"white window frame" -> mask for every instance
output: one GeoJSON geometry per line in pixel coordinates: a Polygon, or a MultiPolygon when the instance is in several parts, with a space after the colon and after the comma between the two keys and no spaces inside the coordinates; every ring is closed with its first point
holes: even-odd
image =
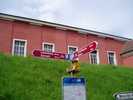
{"type": "Polygon", "coordinates": [[[27,40],[23,39],[13,39],[12,46],[12,55],[14,55],[14,51],[15,47],[14,49],[15,43],[15,41],[18,41],[25,42],[24,53],[24,57],[28,56],[27,55],[27,40]]]}
{"type": "MultiPolygon", "coordinates": [[[[97,59],[97,64],[101,64],[100,63],[99,50],[98,49],[94,50],[97,51],[97,57],[96,55],[97,59]]],[[[90,64],[92,64],[91,61],[91,51],[89,54],[90,64]]]]}
{"type": "Polygon", "coordinates": [[[114,53],[114,65],[118,65],[117,64],[116,52],[114,51],[107,51],[107,55],[108,63],[109,65],[109,53],[114,53]]]}
{"type": "Polygon", "coordinates": [[[44,50],[44,46],[45,44],[50,45],[54,46],[53,47],[52,52],[55,52],[55,44],[54,43],[44,42],[42,44],[42,50],[44,50]]]}
{"type": "Polygon", "coordinates": [[[76,48],[76,51],[78,51],[78,46],[76,46],[68,45],[68,50],[67,50],[69,55],[70,51],[69,50],[70,46],[72,48],[76,48]]]}

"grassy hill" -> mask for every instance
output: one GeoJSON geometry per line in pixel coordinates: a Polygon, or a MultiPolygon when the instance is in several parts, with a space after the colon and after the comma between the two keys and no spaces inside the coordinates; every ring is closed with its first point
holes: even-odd
{"type": "MultiPolygon", "coordinates": [[[[68,75],[65,72],[66,67],[70,66],[70,62],[67,62],[59,60],[38,59],[37,58],[27,57],[28,58],[18,57],[6,56],[2,54],[0,54],[0,100],[61,100],[62,95],[61,94],[61,78],[68,75]]],[[[82,76],[86,78],[87,82],[87,98],[90,100],[113,100],[113,99],[112,95],[116,92],[127,91],[133,91],[133,69],[127,68],[116,67],[107,65],[97,65],[81,64],[81,72],[79,76],[82,76]]]]}

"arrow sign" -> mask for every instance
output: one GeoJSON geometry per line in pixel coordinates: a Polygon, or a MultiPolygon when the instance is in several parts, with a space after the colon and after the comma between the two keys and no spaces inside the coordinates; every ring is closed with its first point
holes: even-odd
{"type": "Polygon", "coordinates": [[[75,59],[82,55],[87,53],[92,52],[95,50],[96,50],[97,46],[98,43],[95,41],[93,42],[92,42],[84,48],[79,51],[75,52],[74,54],[74,58],[72,59],[75,59]]]}
{"type": "Polygon", "coordinates": [[[66,54],[57,52],[48,52],[40,50],[34,50],[33,53],[34,56],[41,57],[51,58],[64,59],[66,58],[66,54]]]}

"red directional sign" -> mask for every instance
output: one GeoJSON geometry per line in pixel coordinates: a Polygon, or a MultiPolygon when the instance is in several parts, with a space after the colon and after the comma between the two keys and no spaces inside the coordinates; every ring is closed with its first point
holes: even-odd
{"type": "Polygon", "coordinates": [[[61,59],[72,60],[76,59],[80,56],[86,53],[91,52],[95,50],[96,50],[97,46],[97,42],[95,41],[91,43],[84,48],[79,51],[77,51],[72,54],[68,54],[56,52],[48,52],[40,50],[34,50],[33,53],[34,56],[41,57],[54,58],[61,59]]]}
{"type": "Polygon", "coordinates": [[[92,51],[96,50],[97,46],[98,43],[95,41],[93,42],[92,42],[84,48],[79,51],[75,52],[74,55],[74,59],[75,59],[82,55],[86,53],[92,52],[92,51]]]}
{"type": "Polygon", "coordinates": [[[64,59],[65,59],[66,54],[57,52],[48,52],[40,50],[34,50],[33,53],[34,56],[41,57],[53,58],[64,59]]]}

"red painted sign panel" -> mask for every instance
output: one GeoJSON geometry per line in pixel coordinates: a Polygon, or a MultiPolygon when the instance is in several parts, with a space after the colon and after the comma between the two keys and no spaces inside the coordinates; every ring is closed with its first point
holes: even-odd
{"type": "Polygon", "coordinates": [[[75,52],[74,55],[74,59],[78,58],[80,56],[93,51],[96,50],[97,46],[98,43],[95,41],[91,43],[84,48],[79,51],[75,52]]]}
{"type": "Polygon", "coordinates": [[[48,52],[40,50],[34,50],[33,53],[34,56],[41,57],[53,58],[64,59],[65,59],[66,54],[57,52],[48,52]]]}

